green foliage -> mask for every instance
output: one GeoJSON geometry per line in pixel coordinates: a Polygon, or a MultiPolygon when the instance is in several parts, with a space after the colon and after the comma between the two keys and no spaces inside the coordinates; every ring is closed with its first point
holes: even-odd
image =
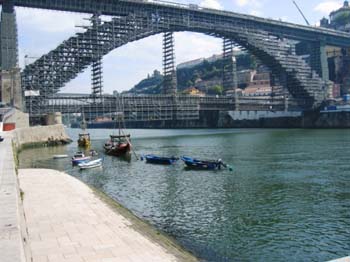
{"type": "Polygon", "coordinates": [[[347,12],[345,13],[346,12],[342,13],[336,16],[333,21],[335,23],[338,25],[345,25],[349,23],[350,23],[350,13],[347,12]]]}
{"type": "Polygon", "coordinates": [[[213,95],[219,95],[223,94],[223,86],[219,85],[215,85],[215,86],[208,88],[208,94],[213,95]]]}
{"type": "Polygon", "coordinates": [[[160,88],[162,84],[163,80],[163,76],[161,75],[154,75],[150,77],[142,80],[129,91],[129,92],[134,93],[153,94],[156,94],[160,88]]]}
{"type": "MultiPolygon", "coordinates": [[[[200,64],[193,67],[182,68],[177,70],[177,74],[178,90],[180,92],[190,87],[195,86],[198,81],[205,81],[216,80],[220,81],[222,79],[223,71],[224,66],[229,62],[222,59],[217,60],[212,62],[205,60],[200,64]]],[[[163,76],[159,75],[155,75],[143,80],[128,92],[139,94],[159,94],[162,86],[163,76]]],[[[237,70],[252,69],[256,69],[257,65],[255,58],[251,55],[246,53],[237,56],[236,59],[237,66],[237,70]]],[[[222,94],[223,90],[222,86],[217,85],[213,87],[209,86],[202,88],[210,94],[222,94]]]]}

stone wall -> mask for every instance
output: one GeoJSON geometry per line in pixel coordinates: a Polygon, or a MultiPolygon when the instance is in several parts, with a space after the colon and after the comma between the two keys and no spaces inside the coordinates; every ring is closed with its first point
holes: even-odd
{"type": "Polygon", "coordinates": [[[16,109],[15,109],[8,114],[10,115],[5,115],[4,122],[5,123],[14,123],[16,124],[16,128],[28,128],[29,126],[29,116],[28,114],[16,109]]]}
{"type": "Polygon", "coordinates": [[[64,144],[71,142],[71,140],[68,135],[67,135],[63,125],[53,125],[51,126],[38,126],[26,128],[21,128],[14,130],[14,138],[13,138],[16,148],[20,148],[24,146],[40,146],[64,144]]]}
{"type": "Polygon", "coordinates": [[[23,92],[21,86],[20,69],[18,68],[14,68],[14,69],[7,71],[3,70],[0,74],[1,74],[1,101],[7,104],[11,105],[20,110],[23,110],[23,92]]]}
{"type": "Polygon", "coordinates": [[[346,111],[342,111],[344,112],[331,112],[327,113],[311,112],[304,112],[302,127],[307,128],[350,128],[350,112],[346,111]]]}

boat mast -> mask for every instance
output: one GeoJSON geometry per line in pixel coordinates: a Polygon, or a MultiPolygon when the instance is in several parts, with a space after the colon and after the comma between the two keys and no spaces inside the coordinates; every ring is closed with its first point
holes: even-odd
{"type": "Polygon", "coordinates": [[[84,112],[82,114],[82,115],[81,130],[82,128],[83,132],[84,134],[87,126],[86,124],[84,112]]]}

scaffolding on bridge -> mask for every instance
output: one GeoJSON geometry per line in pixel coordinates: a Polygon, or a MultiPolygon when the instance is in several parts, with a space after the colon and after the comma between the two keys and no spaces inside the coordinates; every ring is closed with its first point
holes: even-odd
{"type": "MultiPolygon", "coordinates": [[[[164,53],[163,62],[164,71],[166,87],[164,93],[171,95],[176,94],[176,79],[173,31],[193,31],[228,39],[225,46],[229,58],[233,45],[233,40],[240,46],[248,50],[271,69],[279,82],[292,96],[300,101],[308,100],[304,108],[311,108],[315,105],[319,105],[324,99],[324,81],[302,58],[295,53],[295,42],[288,40],[291,36],[299,38],[299,41],[319,41],[314,37],[310,37],[303,32],[306,31],[313,36],[329,35],[335,43],[348,42],[341,33],[332,33],[312,28],[303,28],[286,24],[283,29],[275,29],[282,26],[281,22],[267,20],[228,13],[191,7],[177,8],[144,2],[134,3],[117,1],[108,3],[115,8],[108,8],[119,13],[109,22],[102,23],[95,28],[88,28],[85,33],[80,33],[63,42],[54,50],[43,56],[33,64],[26,67],[23,73],[24,84],[26,90],[33,86],[38,86],[43,94],[43,98],[53,95],[63,86],[89,66],[96,62],[96,57],[104,55],[122,45],[159,33],[164,33],[163,42],[164,53]],[[96,32],[99,37],[95,38],[96,32]]],[[[181,108],[175,104],[181,100],[175,97],[171,104],[181,113],[181,108]]],[[[231,87],[235,86],[233,77],[226,75],[231,87]]],[[[173,119],[183,114],[173,111],[173,119]]],[[[227,71],[232,73],[234,71],[233,65],[227,71]]],[[[99,8],[107,9],[107,5],[99,8]]],[[[98,4],[94,0],[90,3],[98,4]]],[[[95,67],[99,71],[98,63],[95,67]]],[[[228,88],[229,84],[224,84],[228,88]]],[[[97,86],[95,90],[100,90],[97,86]]],[[[67,1],[61,1],[68,4],[67,1]]]]}
{"type": "Polygon", "coordinates": [[[102,67],[103,69],[102,62],[103,50],[101,50],[101,45],[99,44],[101,40],[102,36],[101,35],[103,32],[100,31],[101,26],[100,28],[102,22],[98,14],[94,14],[90,19],[91,23],[91,28],[93,29],[95,41],[92,43],[95,47],[94,58],[92,64],[92,71],[91,75],[92,87],[92,96],[96,98],[96,99],[101,98],[102,98],[103,88],[103,72],[102,67]]]}
{"type": "Polygon", "coordinates": [[[163,34],[163,74],[164,78],[163,83],[163,93],[166,94],[172,95],[176,95],[177,91],[177,78],[175,64],[174,37],[173,32],[167,32],[163,34]]]}

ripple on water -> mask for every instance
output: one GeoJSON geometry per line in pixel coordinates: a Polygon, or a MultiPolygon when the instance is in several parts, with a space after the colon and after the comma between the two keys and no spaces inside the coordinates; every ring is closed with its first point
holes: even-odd
{"type": "MultiPolygon", "coordinates": [[[[105,155],[104,169],[81,172],[70,166],[66,160],[54,161],[47,156],[55,154],[72,153],[77,149],[73,143],[67,147],[36,149],[23,151],[20,157],[22,166],[53,167],[63,170],[102,190],[138,215],[172,236],[207,261],[324,261],[348,255],[350,248],[350,167],[349,163],[350,147],[349,130],[236,130],[218,134],[213,131],[200,130],[196,136],[196,131],[172,130],[172,136],[167,136],[165,131],[148,130],[142,139],[142,131],[131,131],[141,139],[134,139],[133,143],[139,154],[184,155],[213,159],[220,158],[234,166],[234,171],[207,172],[185,171],[181,162],[174,166],[164,166],[150,165],[140,161],[128,162],[105,155]],[[185,136],[188,131],[192,136],[185,136]]],[[[102,154],[102,140],[93,141],[93,146],[102,154]]],[[[97,137],[106,137],[107,131],[101,131],[97,137]]]]}

